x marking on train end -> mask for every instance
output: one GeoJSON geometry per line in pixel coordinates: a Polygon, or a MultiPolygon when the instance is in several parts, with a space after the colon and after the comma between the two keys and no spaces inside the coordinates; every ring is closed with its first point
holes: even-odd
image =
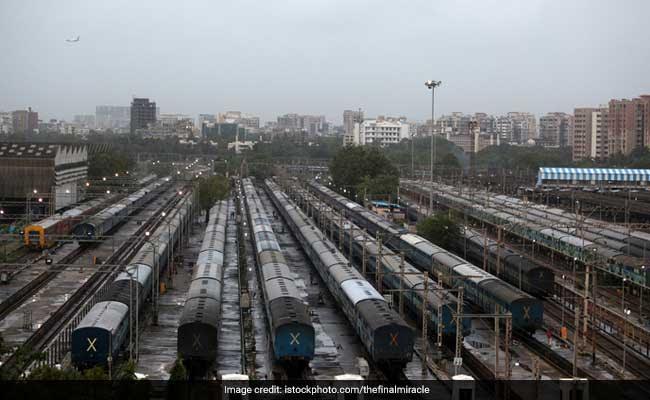
{"type": "Polygon", "coordinates": [[[195,334],[197,335],[193,335],[193,343],[192,347],[197,350],[201,348],[200,335],[201,334],[195,334]]]}
{"type": "Polygon", "coordinates": [[[97,348],[96,350],[95,344],[97,340],[97,338],[93,338],[92,341],[90,338],[86,338],[88,343],[88,347],[86,351],[88,352],[92,350],[93,352],[97,352],[97,348]]]}
{"type": "Polygon", "coordinates": [[[397,346],[398,344],[397,340],[398,338],[398,333],[393,333],[395,334],[390,334],[390,344],[393,346],[397,346]]]}
{"type": "Polygon", "coordinates": [[[524,306],[523,309],[524,314],[523,316],[526,320],[530,319],[530,315],[529,314],[530,310],[530,306],[524,306]]]}
{"type": "Polygon", "coordinates": [[[299,345],[300,343],[298,339],[300,335],[300,333],[294,334],[295,333],[290,333],[291,340],[290,345],[294,345],[295,344],[299,345]]]}

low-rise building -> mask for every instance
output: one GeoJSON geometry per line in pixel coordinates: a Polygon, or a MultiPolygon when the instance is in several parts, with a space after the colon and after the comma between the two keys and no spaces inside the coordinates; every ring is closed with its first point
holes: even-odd
{"type": "Polygon", "coordinates": [[[404,118],[400,119],[380,116],[376,119],[370,119],[366,120],[361,123],[355,123],[353,133],[352,144],[356,145],[377,144],[381,146],[398,143],[402,140],[410,138],[410,127],[404,118]]]}

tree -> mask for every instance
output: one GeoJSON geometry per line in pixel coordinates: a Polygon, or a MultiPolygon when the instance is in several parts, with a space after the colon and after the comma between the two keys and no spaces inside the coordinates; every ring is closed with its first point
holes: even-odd
{"type": "Polygon", "coordinates": [[[127,154],[114,151],[93,154],[89,159],[88,175],[92,178],[99,178],[107,176],[111,176],[116,173],[120,173],[122,174],[133,168],[134,162],[127,154]]]}
{"type": "Polygon", "coordinates": [[[169,380],[173,381],[186,380],[187,380],[187,371],[183,363],[182,358],[178,357],[180,358],[177,358],[171,370],[170,371],[170,376],[169,380]]]}
{"type": "Polygon", "coordinates": [[[429,217],[417,224],[417,231],[419,235],[443,248],[447,248],[451,245],[453,241],[458,239],[460,232],[458,225],[445,213],[440,213],[429,217]]]}
{"type": "Polygon", "coordinates": [[[108,375],[106,371],[100,366],[96,366],[96,367],[83,371],[83,379],[86,380],[96,381],[101,380],[106,380],[108,379],[108,375]]]}
{"type": "Polygon", "coordinates": [[[351,197],[358,196],[363,191],[370,195],[375,194],[391,195],[396,191],[399,174],[398,170],[382,152],[381,150],[375,147],[359,146],[341,148],[330,162],[330,170],[335,190],[347,189],[345,193],[351,197]]]}
{"type": "Polygon", "coordinates": [[[38,380],[40,381],[45,380],[49,381],[54,380],[78,380],[82,379],[82,375],[76,370],[71,368],[63,369],[46,365],[42,365],[33,369],[29,375],[27,379],[30,380],[38,380]]]}
{"type": "Polygon", "coordinates": [[[227,197],[230,187],[230,183],[227,177],[221,176],[213,176],[206,178],[201,178],[199,181],[199,205],[201,209],[206,211],[206,216],[205,218],[206,224],[209,220],[209,210],[213,207],[215,203],[227,197]]]}
{"type": "Polygon", "coordinates": [[[130,360],[123,363],[118,369],[114,379],[119,380],[137,380],[135,373],[136,369],[136,365],[134,361],[130,360]]]}

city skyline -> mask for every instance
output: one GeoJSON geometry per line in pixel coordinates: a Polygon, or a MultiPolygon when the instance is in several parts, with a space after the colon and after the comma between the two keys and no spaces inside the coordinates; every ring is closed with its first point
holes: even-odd
{"type": "Polygon", "coordinates": [[[650,60],[650,53],[637,50],[648,35],[642,21],[650,5],[639,0],[620,7],[611,2],[577,1],[567,5],[558,1],[494,1],[479,2],[460,1],[449,5],[415,1],[399,7],[358,1],[339,8],[330,2],[316,2],[307,8],[296,2],[269,5],[192,3],[180,9],[172,2],[94,4],[72,1],[61,3],[7,1],[2,4],[0,32],[16,39],[0,43],[6,62],[0,64],[0,73],[7,77],[0,84],[0,109],[11,110],[32,107],[41,111],[43,118],[71,118],[76,114],[90,114],[96,104],[128,105],[132,96],[153,98],[168,112],[191,114],[243,109],[267,121],[285,113],[324,114],[330,122],[342,123],[341,109],[362,109],[370,115],[405,115],[414,120],[428,119],[428,96],[422,82],[430,78],[442,80],[435,114],[480,111],[495,115],[524,110],[539,116],[549,112],[570,112],[576,107],[598,106],[605,98],[628,98],[650,90],[644,71],[650,60]],[[374,20],[393,21],[374,29],[374,20]],[[65,38],[80,35],[80,42],[68,43],[65,38]]]}

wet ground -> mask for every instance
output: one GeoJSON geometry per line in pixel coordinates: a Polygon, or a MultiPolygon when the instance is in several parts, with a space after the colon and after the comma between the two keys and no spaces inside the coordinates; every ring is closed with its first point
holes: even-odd
{"type": "Polygon", "coordinates": [[[158,324],[149,323],[140,331],[139,356],[136,372],[147,375],[148,379],[165,380],[169,378],[171,369],[177,357],[177,334],[179,323],[187,295],[193,272],[193,266],[198,256],[205,230],[205,224],[196,222],[186,244],[181,253],[182,261],[177,264],[176,273],[171,277],[161,277],[161,282],[166,282],[166,291],[160,295],[158,314],[158,324]]]}
{"type": "Polygon", "coordinates": [[[314,379],[332,379],[335,375],[346,374],[359,374],[358,357],[367,358],[366,351],[345,316],[332,296],[315,268],[304,253],[264,191],[258,188],[258,192],[268,215],[272,220],[273,228],[286,260],[295,276],[294,280],[301,295],[309,304],[316,336],[315,356],[310,365],[314,379]],[[273,211],[276,211],[277,218],[273,218],[273,211]]]}
{"type": "MultiPolygon", "coordinates": [[[[12,346],[20,345],[32,335],[49,317],[56,310],[95,272],[93,257],[105,260],[125,241],[141,227],[140,221],[146,220],[158,210],[176,192],[170,190],[147,205],[138,213],[131,217],[114,233],[113,238],[105,241],[90,248],[75,261],[73,265],[61,272],[38,292],[0,322],[0,331],[7,345],[12,346]]],[[[18,275],[9,285],[1,286],[6,294],[14,292],[45,269],[45,265],[39,263],[27,269],[18,275]]],[[[78,245],[74,243],[69,243],[62,246],[52,257],[55,262],[74,250],[78,245]]]]}
{"type": "Polygon", "coordinates": [[[238,242],[236,221],[229,217],[235,213],[235,205],[231,202],[228,212],[229,218],[226,233],[226,238],[221,306],[221,323],[219,333],[216,368],[217,376],[233,373],[242,374],[242,345],[239,288],[238,242]]]}

